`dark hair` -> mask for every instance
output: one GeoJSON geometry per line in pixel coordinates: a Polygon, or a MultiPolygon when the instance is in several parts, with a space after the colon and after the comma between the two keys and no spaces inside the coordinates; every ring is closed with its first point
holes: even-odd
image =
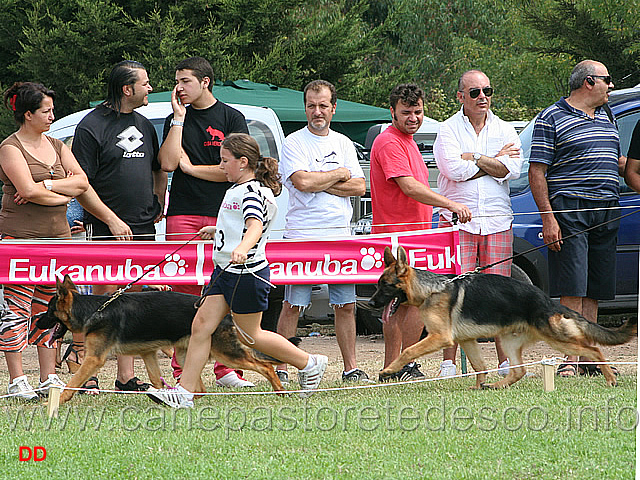
{"type": "Polygon", "coordinates": [[[257,180],[265,186],[271,189],[277,197],[282,191],[281,176],[278,172],[278,161],[271,157],[261,157],[259,146],[255,139],[249,135],[244,133],[231,133],[222,142],[221,147],[226,149],[236,158],[246,157],[248,161],[248,166],[255,174],[257,180]]]}
{"type": "Polygon", "coordinates": [[[596,73],[596,62],[589,60],[585,60],[578,63],[573,69],[570,75],[569,80],[569,87],[571,92],[580,89],[583,85],[585,80],[596,73]]]}
{"type": "Polygon", "coordinates": [[[328,81],[322,80],[314,80],[307,84],[304,89],[303,96],[303,101],[306,105],[307,90],[311,90],[317,93],[323,88],[329,89],[331,96],[331,104],[336,106],[337,98],[337,93],[334,85],[328,81]]]}
{"type": "Polygon", "coordinates": [[[126,85],[133,85],[139,80],[138,70],[146,70],[143,64],[139,62],[130,60],[124,60],[115,65],[110,72],[107,81],[107,95],[106,99],[103,103],[104,106],[108,107],[117,112],[121,110],[123,92],[122,87],[126,85]]]}
{"type": "Polygon", "coordinates": [[[197,57],[191,57],[180,61],[176,67],[176,71],[183,70],[191,70],[194,76],[201,82],[203,81],[204,77],[208,77],[210,81],[208,87],[209,91],[212,91],[214,80],[214,73],[211,65],[205,58],[196,56],[197,57]]]}
{"type": "Polygon", "coordinates": [[[13,112],[14,119],[18,125],[22,125],[25,120],[24,116],[27,111],[33,113],[41,107],[43,99],[46,96],[55,100],[55,92],[38,83],[28,82],[16,82],[4,92],[4,104],[6,108],[13,112]]]}
{"type": "Polygon", "coordinates": [[[400,84],[392,89],[389,99],[390,106],[395,109],[398,102],[399,101],[409,106],[416,106],[421,99],[424,103],[424,93],[422,89],[415,84],[400,84]]]}

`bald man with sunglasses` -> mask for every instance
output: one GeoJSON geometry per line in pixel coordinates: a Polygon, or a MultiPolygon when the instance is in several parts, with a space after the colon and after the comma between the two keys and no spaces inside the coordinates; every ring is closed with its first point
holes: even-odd
{"type": "MultiPolygon", "coordinates": [[[[513,126],[497,117],[490,109],[493,92],[489,78],[480,70],[470,70],[463,73],[459,80],[457,97],[462,106],[457,113],[442,123],[434,145],[434,155],[440,173],[438,179],[438,192],[451,200],[466,204],[472,211],[472,220],[459,226],[461,272],[473,271],[477,266],[483,266],[512,257],[513,252],[512,241],[512,225],[513,217],[509,193],[509,180],[519,178],[523,162],[520,140],[513,126]]],[[[445,350],[440,376],[451,376],[456,374],[455,358],[458,345],[445,350]]],[[[511,276],[511,259],[483,271],[506,276],[511,276]]],[[[499,366],[502,374],[507,371],[508,360],[496,340],[499,366]]],[[[440,210],[440,226],[450,226],[452,221],[451,211],[440,210]]]]}
{"type": "MultiPolygon", "coordinates": [[[[531,190],[541,215],[543,241],[548,245],[549,286],[551,296],[560,296],[560,302],[593,322],[597,322],[599,300],[614,299],[616,292],[616,251],[619,222],[619,170],[622,166],[619,137],[616,126],[603,107],[608,102],[609,92],[615,87],[605,64],[591,60],[584,60],[575,66],[569,78],[570,93],[546,109],[536,118],[532,138],[529,175],[531,190]]],[[[557,375],[571,377],[581,373],[591,374],[595,366],[576,366],[577,357],[569,356],[567,362],[558,366],[557,375]]]]}

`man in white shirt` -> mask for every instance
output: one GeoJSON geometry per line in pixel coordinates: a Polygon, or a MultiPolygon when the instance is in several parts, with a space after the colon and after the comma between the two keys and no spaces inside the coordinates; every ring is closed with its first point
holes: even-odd
{"type": "MultiPolygon", "coordinates": [[[[355,147],[347,137],[330,129],[330,122],[336,110],[337,97],[335,87],[326,80],[314,80],[304,88],[304,104],[308,123],[305,127],[289,135],[284,142],[280,165],[281,180],[290,193],[284,238],[325,237],[339,235],[350,235],[350,223],[352,215],[351,196],[363,196],[366,190],[364,174],[358,162],[355,147]]],[[[367,373],[357,368],[355,350],[355,285],[329,284],[329,302],[335,312],[335,330],[344,365],[342,380],[347,381],[368,381],[367,373]]],[[[286,337],[295,336],[300,311],[310,304],[312,285],[286,285],[282,311],[279,318],[277,332],[286,337]]],[[[289,382],[285,364],[277,367],[277,372],[282,382],[289,382]]]]}
{"type": "MultiPolygon", "coordinates": [[[[488,77],[480,70],[468,70],[459,79],[457,97],[462,105],[460,110],[442,124],[434,145],[434,155],[440,174],[438,178],[438,192],[451,200],[467,205],[472,211],[472,220],[460,225],[460,259],[462,272],[466,272],[512,256],[512,223],[513,217],[510,200],[508,180],[520,178],[522,163],[521,143],[515,129],[492,113],[490,108],[493,91],[488,77]]],[[[456,375],[455,360],[457,345],[445,350],[440,376],[456,375]]],[[[485,270],[483,272],[510,276],[512,261],[508,260],[485,270]]],[[[508,361],[496,338],[496,347],[501,374],[508,372],[508,361]]],[[[440,213],[440,226],[451,225],[451,212],[443,209],[440,213]]]]}

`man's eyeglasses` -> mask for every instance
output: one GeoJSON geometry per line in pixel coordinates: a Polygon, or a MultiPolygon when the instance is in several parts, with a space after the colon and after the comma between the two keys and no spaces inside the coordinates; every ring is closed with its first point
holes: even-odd
{"type": "Polygon", "coordinates": [[[481,89],[479,88],[471,88],[468,93],[471,98],[473,99],[477,98],[480,94],[481,90],[483,92],[486,97],[491,97],[493,93],[493,88],[491,87],[485,87],[481,89]]]}
{"type": "Polygon", "coordinates": [[[611,75],[590,75],[590,77],[594,78],[598,78],[602,79],[605,83],[605,84],[609,85],[612,81],[612,79],[611,75]]]}

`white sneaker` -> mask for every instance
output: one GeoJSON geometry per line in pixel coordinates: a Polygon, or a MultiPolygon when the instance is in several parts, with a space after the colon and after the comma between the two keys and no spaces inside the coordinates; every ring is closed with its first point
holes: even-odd
{"type": "Polygon", "coordinates": [[[510,368],[510,364],[508,359],[507,359],[499,365],[498,370],[498,374],[501,376],[505,377],[508,375],[510,368]]]}
{"type": "Polygon", "coordinates": [[[235,371],[231,371],[219,379],[216,380],[216,385],[218,386],[231,388],[248,387],[255,387],[255,385],[251,382],[238,375],[235,371]]]}
{"type": "Polygon", "coordinates": [[[178,384],[176,387],[171,387],[163,389],[157,389],[151,386],[146,392],[150,399],[156,403],[168,405],[173,408],[193,408],[194,404],[193,400],[194,394],[186,390],[185,388],[178,384]]]}
{"type": "Polygon", "coordinates": [[[26,375],[24,375],[15,378],[12,383],[9,384],[8,389],[8,394],[15,398],[26,400],[34,400],[38,399],[38,396],[33,389],[29,383],[26,375]]]}
{"type": "MultiPolygon", "coordinates": [[[[306,371],[302,370],[298,370],[298,378],[301,389],[306,390],[313,390],[317,389],[328,364],[328,357],[323,355],[311,355],[315,362],[313,366],[306,371]]],[[[299,397],[304,398],[311,396],[314,392],[301,392],[299,397]]]]}
{"type": "Polygon", "coordinates": [[[452,360],[446,360],[441,363],[440,373],[439,371],[438,377],[452,377],[457,375],[457,371],[456,366],[453,362],[452,360]]]}
{"type": "Polygon", "coordinates": [[[64,389],[65,383],[55,374],[49,374],[47,379],[44,382],[40,382],[38,388],[38,395],[44,397],[48,397],[49,393],[49,388],[53,386],[58,386],[64,389]]]}

